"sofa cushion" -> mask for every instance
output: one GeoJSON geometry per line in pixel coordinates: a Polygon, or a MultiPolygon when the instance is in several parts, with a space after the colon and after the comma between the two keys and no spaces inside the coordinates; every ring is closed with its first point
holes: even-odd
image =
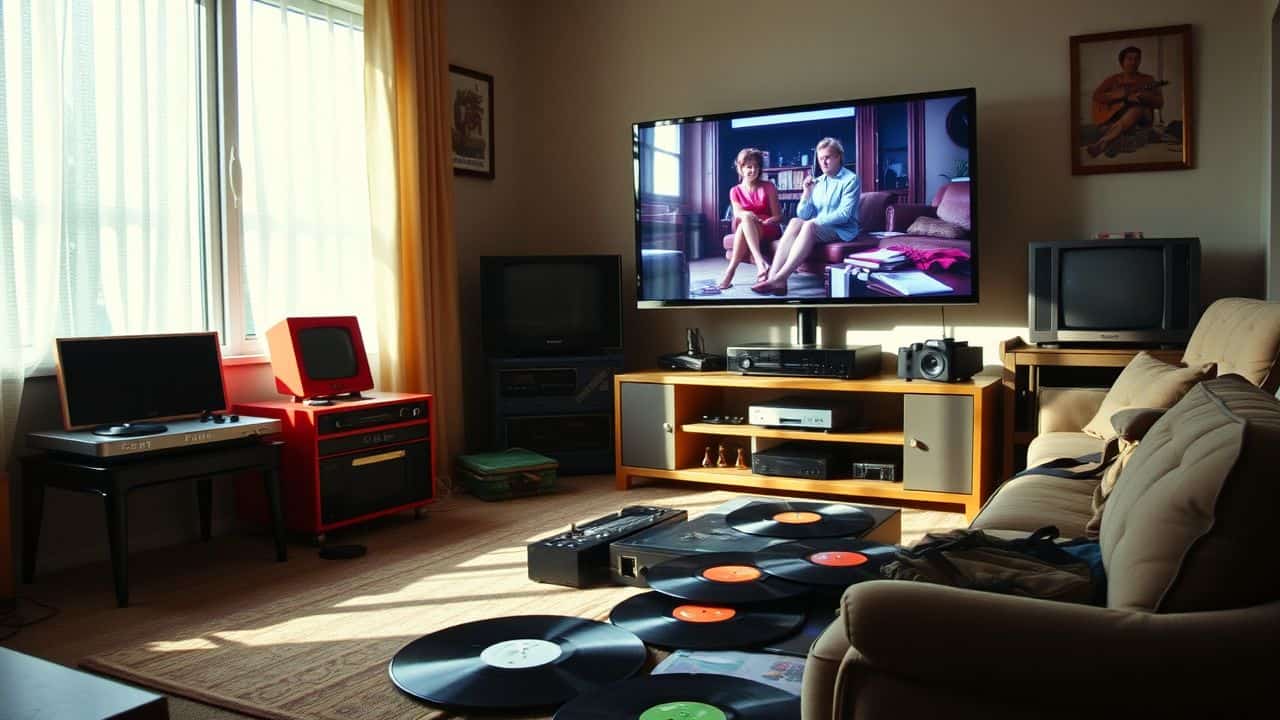
{"type": "Polygon", "coordinates": [[[1065,478],[1043,475],[1030,474],[1014,478],[1002,484],[971,524],[970,528],[986,530],[1012,530],[1027,533],[1049,525],[1057,526],[1062,538],[1084,537],[1085,526],[1091,516],[1091,496],[1099,480],[1065,478]]]}
{"type": "Polygon", "coordinates": [[[1232,375],[1200,383],[1155,423],[1138,446],[1111,495],[1101,524],[1100,543],[1108,578],[1108,607],[1165,612],[1204,611],[1245,607],[1280,598],[1280,574],[1274,573],[1273,518],[1280,505],[1280,484],[1274,480],[1275,467],[1280,466],[1280,401],[1241,377],[1232,375]]]}
{"type": "Polygon", "coordinates": [[[887,191],[862,192],[859,202],[858,219],[861,233],[866,233],[882,231],[886,230],[886,219],[887,209],[895,198],[895,194],[887,191]]]}
{"type": "Polygon", "coordinates": [[[941,201],[937,208],[937,217],[967,230],[971,230],[970,191],[970,182],[949,182],[944,188],[941,201]]]}
{"type": "Polygon", "coordinates": [[[968,233],[964,228],[938,218],[922,217],[916,219],[906,231],[908,235],[926,236],[950,239],[962,239],[967,237],[968,233]]]}
{"type": "Polygon", "coordinates": [[[1038,434],[1031,442],[1027,449],[1026,467],[1034,467],[1058,458],[1077,458],[1103,452],[1107,442],[1081,432],[1069,432],[1063,431],[1038,434]]]}
{"type": "Polygon", "coordinates": [[[1083,428],[1086,433],[1105,440],[1115,436],[1115,431],[1111,422],[1111,416],[1122,410],[1135,407],[1160,409],[1170,407],[1182,397],[1193,385],[1212,375],[1214,367],[1212,363],[1188,367],[1181,367],[1165,363],[1144,351],[1134,356],[1111,387],[1096,414],[1083,428]]]}
{"type": "Polygon", "coordinates": [[[1241,375],[1255,385],[1273,393],[1280,389],[1280,373],[1276,370],[1280,351],[1280,303],[1242,298],[1224,298],[1216,301],[1205,311],[1197,324],[1183,356],[1183,363],[1192,366],[1213,362],[1217,364],[1217,371],[1219,375],[1236,374],[1241,375]]]}

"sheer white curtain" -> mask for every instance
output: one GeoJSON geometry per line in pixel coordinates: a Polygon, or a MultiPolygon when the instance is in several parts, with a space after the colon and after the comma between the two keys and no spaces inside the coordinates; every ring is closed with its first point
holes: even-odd
{"type": "Polygon", "coordinates": [[[359,8],[349,0],[332,4],[307,0],[236,0],[239,150],[243,181],[240,199],[251,325],[260,333],[286,315],[353,314],[359,317],[367,349],[377,348],[365,141],[363,31],[361,15],[333,5],[359,8]]]}
{"type": "Polygon", "coordinates": [[[51,361],[54,337],[191,330],[204,328],[200,140],[201,117],[197,62],[204,28],[197,3],[168,0],[5,0],[0,5],[0,301],[0,470],[8,463],[24,376],[51,361]]]}

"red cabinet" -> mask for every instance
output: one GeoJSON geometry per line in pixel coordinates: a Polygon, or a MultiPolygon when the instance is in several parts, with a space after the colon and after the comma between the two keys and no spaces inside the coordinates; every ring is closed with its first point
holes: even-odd
{"type": "MultiPolygon", "coordinates": [[[[421,508],[435,499],[433,397],[428,394],[389,393],[377,392],[359,400],[334,400],[333,404],[320,406],[289,400],[237,404],[234,409],[241,414],[280,419],[285,446],[281,469],[282,502],[286,530],[310,534],[323,541],[325,532],[392,513],[421,508]]],[[[253,519],[265,518],[264,510],[250,492],[236,496],[240,513],[253,519]]]]}

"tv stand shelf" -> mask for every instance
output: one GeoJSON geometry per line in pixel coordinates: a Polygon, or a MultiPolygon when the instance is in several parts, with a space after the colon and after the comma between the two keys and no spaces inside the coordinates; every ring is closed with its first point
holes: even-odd
{"type": "Polygon", "coordinates": [[[649,371],[615,375],[615,402],[616,488],[626,491],[640,478],[698,483],[818,497],[861,498],[892,505],[917,504],[963,512],[972,519],[995,485],[998,453],[1000,378],[988,375],[957,383],[909,381],[886,375],[856,380],[744,375],[727,372],[649,371]],[[726,445],[726,461],[732,466],[739,448],[749,455],[785,441],[849,444],[855,462],[862,457],[855,448],[866,447],[866,460],[882,460],[887,454],[902,472],[896,482],[852,479],[852,467],[843,467],[830,479],[767,476],[732,467],[702,467],[708,449],[726,445]],[[748,425],[701,422],[704,415],[746,416],[750,403],[796,394],[849,404],[853,427],[834,433],[748,425]]]}

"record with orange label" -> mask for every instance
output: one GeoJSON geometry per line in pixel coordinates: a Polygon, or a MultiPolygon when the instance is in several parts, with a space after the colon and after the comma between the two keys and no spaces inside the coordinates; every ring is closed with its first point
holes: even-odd
{"type": "Polygon", "coordinates": [[[809,587],[767,574],[758,566],[756,553],[723,552],[699,554],[671,559],[649,567],[645,577],[650,588],[668,596],[703,603],[744,603],[761,602],[798,597],[808,592],[809,587]]]}
{"type": "Polygon", "coordinates": [[[817,538],[777,544],[756,553],[759,567],[768,573],[794,582],[844,587],[861,581],[880,578],[880,567],[893,559],[898,547],[848,538],[817,538]]]}
{"type": "Polygon", "coordinates": [[[873,516],[864,510],[848,504],[795,501],[762,501],[751,503],[726,515],[727,524],[738,531],[754,535],[794,539],[857,536],[871,530],[875,523],[873,516]]]}
{"type": "Polygon", "coordinates": [[[725,675],[673,673],[638,677],[598,690],[583,693],[560,708],[552,720],[666,720],[674,718],[693,720],[797,720],[801,717],[800,698],[785,691],[753,680],[725,675]]]}
{"type": "Polygon", "coordinates": [[[647,650],[639,637],[615,625],[568,616],[537,615],[494,618],[452,626],[419,638],[397,651],[388,668],[392,683],[408,695],[440,706],[489,710],[509,710],[556,706],[592,688],[609,685],[634,675],[647,660],[647,650]]]}
{"type": "Polygon", "coordinates": [[[805,620],[804,604],[791,601],[733,607],[693,602],[668,596],[658,592],[649,592],[631,597],[615,606],[609,615],[612,623],[635,634],[648,644],[668,648],[695,650],[719,650],[755,647],[784,637],[796,631],[805,620]]]}

